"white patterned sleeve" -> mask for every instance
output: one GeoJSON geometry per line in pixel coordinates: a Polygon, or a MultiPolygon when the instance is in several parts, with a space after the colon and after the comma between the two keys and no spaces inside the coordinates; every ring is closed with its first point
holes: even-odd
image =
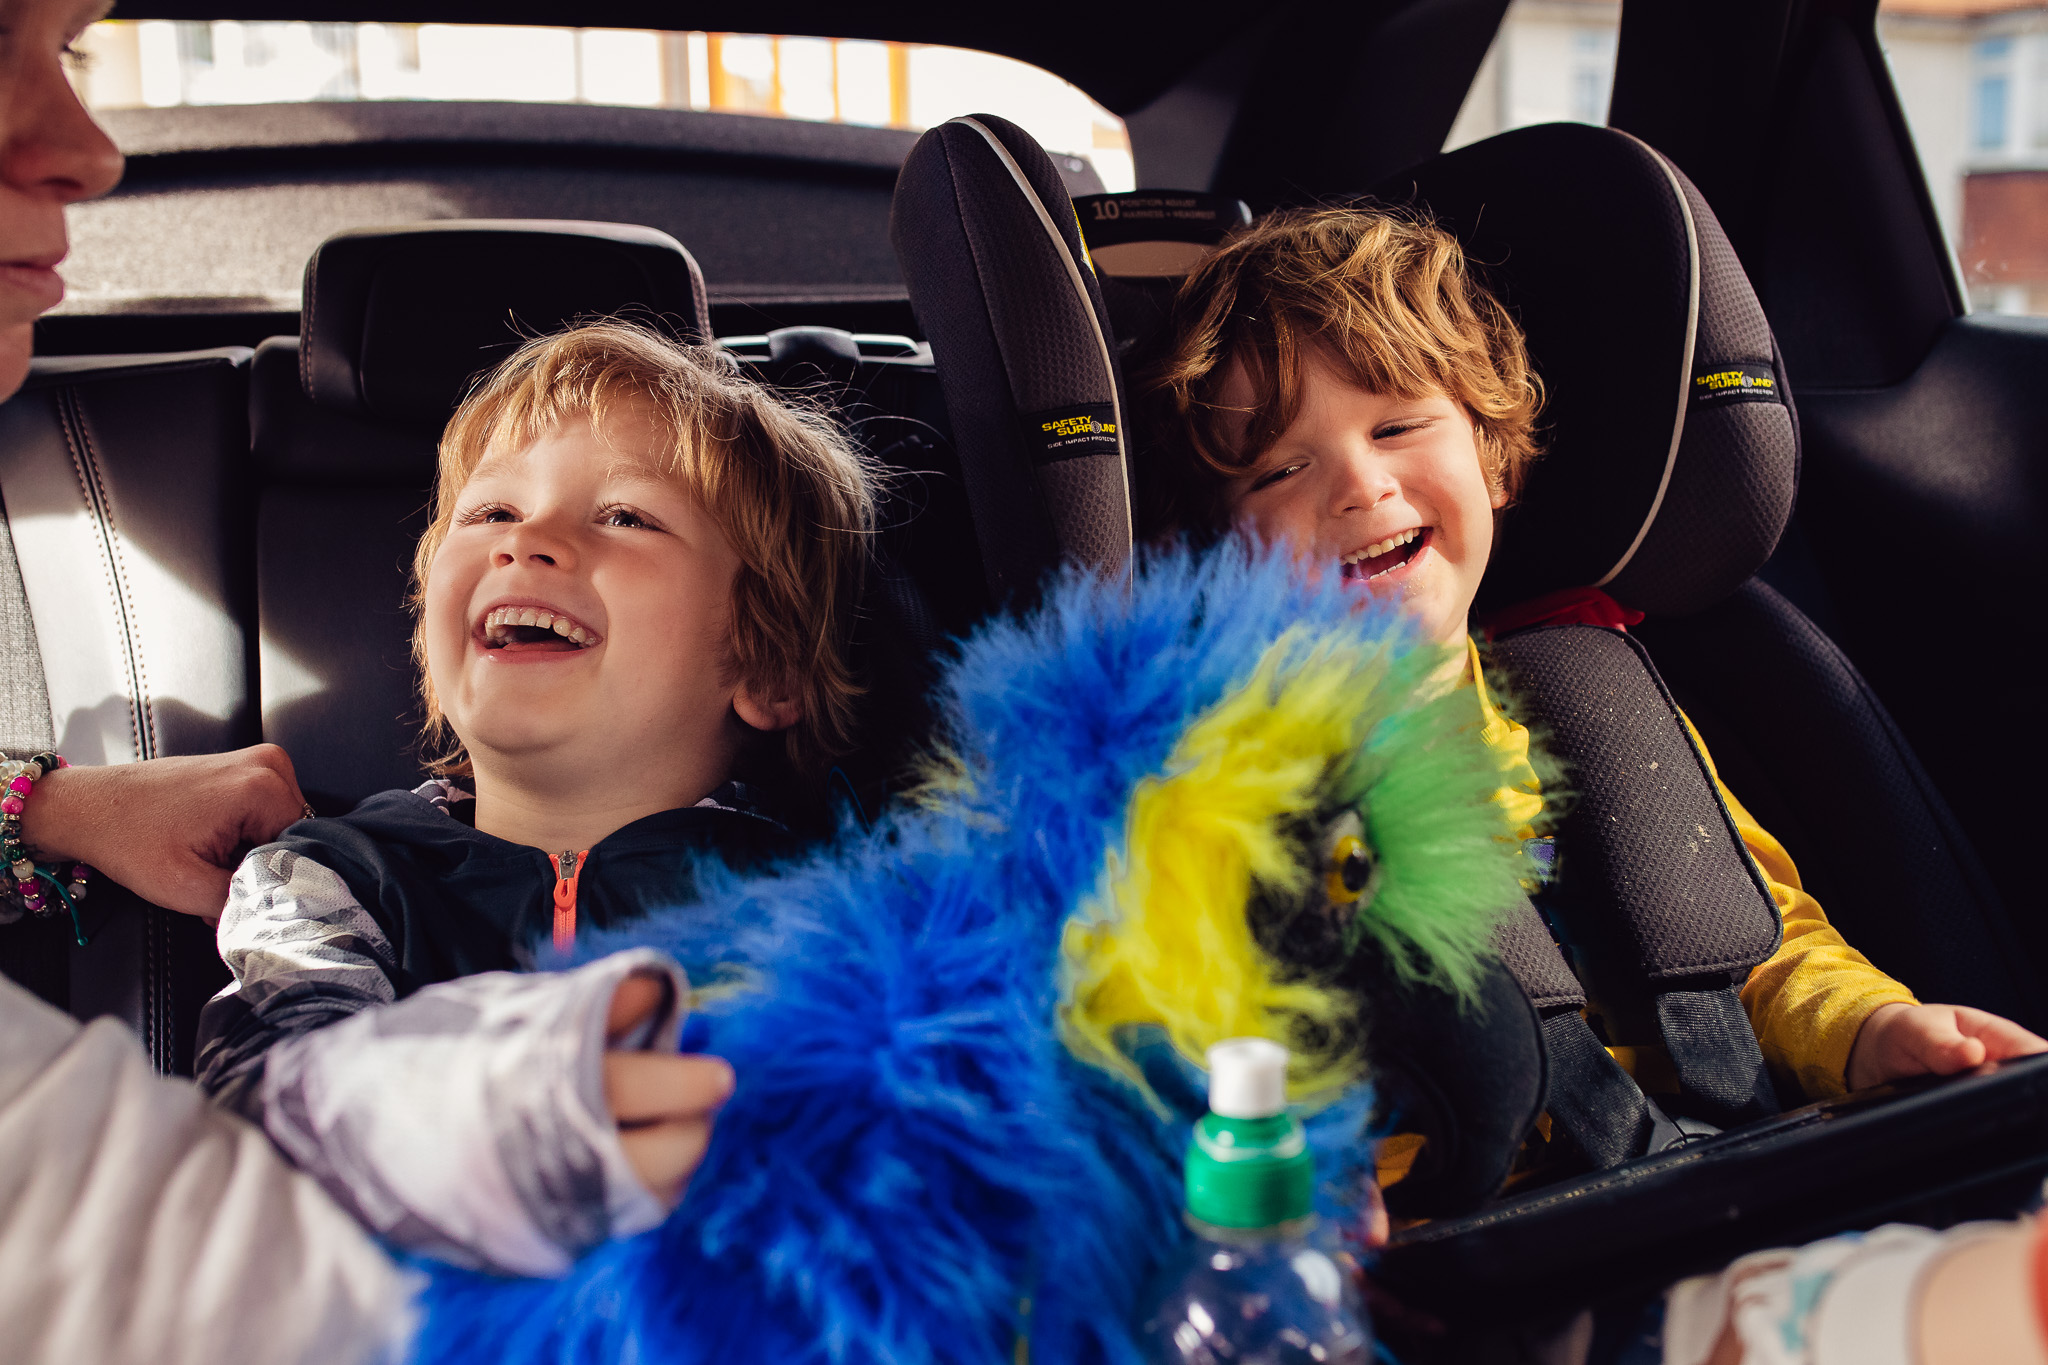
{"type": "Polygon", "coordinates": [[[288,848],[272,844],[250,852],[237,869],[217,932],[218,951],[235,979],[204,1007],[199,1021],[196,1078],[217,1103],[260,1121],[256,1100],[266,1053],[280,1040],[326,1026],[363,1009],[394,1001],[395,952],[383,930],[334,871],[288,848]]]}
{"type": "Polygon", "coordinates": [[[659,1222],[665,1211],[629,1167],[603,1093],[605,1026],[612,996],[625,977],[642,972],[668,981],[667,1006],[630,1044],[651,1051],[674,1051],[688,983],[672,959],[644,949],[615,954],[569,972],[485,973],[428,986],[396,1001],[389,941],[336,875],[306,857],[275,849],[256,869],[246,860],[221,928],[222,950],[237,980],[206,1008],[216,1027],[203,1030],[208,1088],[232,1089],[280,1148],[377,1234],[396,1245],[485,1270],[526,1275],[560,1275],[578,1253],[607,1238],[643,1231],[659,1222]]]}

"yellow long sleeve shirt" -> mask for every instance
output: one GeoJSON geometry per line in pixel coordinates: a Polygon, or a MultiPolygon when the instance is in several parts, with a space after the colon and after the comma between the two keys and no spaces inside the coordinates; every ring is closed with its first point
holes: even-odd
{"type": "MultiPolygon", "coordinates": [[[[1775,953],[1752,971],[1740,994],[1767,1065],[1812,1100],[1843,1094],[1849,1054],[1862,1024],[1877,1008],[1890,1003],[1918,1003],[1905,987],[1876,968],[1831,926],[1820,904],[1802,889],[1798,870],[1782,845],[1763,829],[1721,781],[1688,718],[1687,725],[1748,852],[1763,873],[1783,922],[1783,941],[1775,953]]],[[[1506,782],[1496,797],[1517,827],[1530,827],[1542,811],[1541,783],[1529,759],[1528,730],[1502,713],[1490,695],[1475,645],[1470,661],[1482,718],[1482,736],[1501,758],[1506,782]]],[[[1617,1059],[1651,1089],[1655,1064],[1635,1049],[1617,1048],[1617,1059]]]]}

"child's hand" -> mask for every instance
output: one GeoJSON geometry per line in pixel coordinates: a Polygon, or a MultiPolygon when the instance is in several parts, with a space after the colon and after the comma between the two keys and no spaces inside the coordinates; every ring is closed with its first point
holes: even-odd
{"type": "MultiPolygon", "coordinates": [[[[621,1146],[640,1181],[667,1206],[674,1207],[708,1147],[714,1116],[733,1090],[734,1076],[727,1062],[713,1057],[659,1054],[635,1050],[611,1050],[604,1056],[604,1092],[620,1133],[621,1146]]],[[[637,974],[624,980],[613,995],[607,1021],[607,1037],[615,1041],[631,1033],[666,1003],[667,979],[637,974]]]]}
{"type": "Polygon", "coordinates": [[[1880,1007],[1869,1016],[1859,1030],[1849,1058],[1846,1080],[1850,1091],[1912,1076],[1956,1074],[1984,1063],[2048,1051],[2048,1041],[2001,1017],[1972,1007],[1893,1003],[1880,1007]]]}

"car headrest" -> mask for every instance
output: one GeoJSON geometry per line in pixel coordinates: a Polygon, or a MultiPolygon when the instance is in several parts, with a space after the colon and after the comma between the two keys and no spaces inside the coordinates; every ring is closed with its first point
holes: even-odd
{"type": "Polygon", "coordinates": [[[1250,225],[1250,208],[1240,199],[1198,191],[1148,190],[1082,196],[1073,203],[1095,267],[1103,277],[1179,280],[1231,230],[1250,225]]]}
{"type": "Polygon", "coordinates": [[[546,220],[453,220],[342,232],[322,243],[308,262],[304,279],[300,356],[302,385],[313,404],[343,413],[438,429],[464,395],[471,380],[528,338],[584,319],[624,314],[696,345],[711,341],[707,295],[697,263],[675,239],[658,230],[634,225],[546,220]]]}
{"type": "Polygon", "coordinates": [[[1173,297],[1185,275],[1231,230],[1250,224],[1251,212],[1242,200],[1201,191],[1148,189],[1131,192],[1082,196],[1074,205],[1116,337],[1125,352],[1153,334],[1166,323],[1173,297]]]}
{"type": "Polygon", "coordinates": [[[1062,179],[1045,152],[1018,126],[988,114],[953,119],[924,133],[899,172],[891,212],[891,235],[913,307],[930,340],[991,593],[997,601],[1027,602],[1048,569],[1064,557],[1107,570],[1121,567],[1133,542],[1121,394],[1112,327],[1062,179]]]}
{"type": "Polygon", "coordinates": [[[1377,188],[1376,198],[1418,205],[1454,234],[1522,326],[1550,398],[1541,422],[1546,451],[1531,470],[1518,506],[1508,512],[1476,606],[1483,613],[1569,587],[1600,586],[1625,605],[1653,614],[1684,614],[1713,605],[1753,575],[1773,551],[1792,510],[1799,465],[1798,428],[1780,356],[1763,311],[1723,231],[1696,188],[1663,156],[1627,133],[1558,123],[1515,130],[1433,159],[1377,188]]]}

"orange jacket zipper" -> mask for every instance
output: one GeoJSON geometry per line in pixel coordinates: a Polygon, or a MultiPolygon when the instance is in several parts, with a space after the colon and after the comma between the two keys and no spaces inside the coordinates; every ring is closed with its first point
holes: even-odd
{"type": "Polygon", "coordinates": [[[553,943],[556,949],[565,951],[572,946],[577,930],[577,893],[580,874],[589,850],[578,852],[565,850],[553,859],[557,875],[553,890],[554,913],[553,926],[553,943]]]}

